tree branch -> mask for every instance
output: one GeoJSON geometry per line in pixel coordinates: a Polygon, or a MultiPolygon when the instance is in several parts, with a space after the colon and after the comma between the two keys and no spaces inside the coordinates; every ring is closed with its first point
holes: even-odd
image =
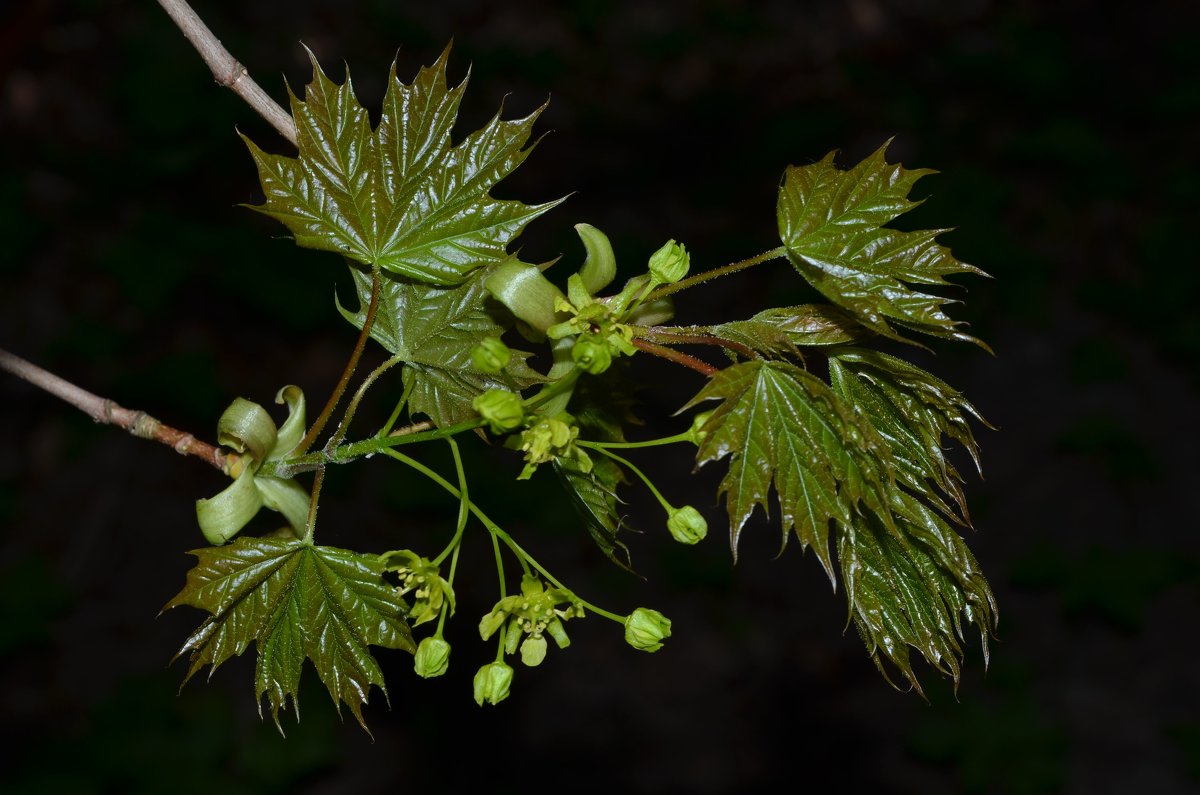
{"type": "Polygon", "coordinates": [[[5,350],[0,348],[0,368],[61,399],[89,415],[95,422],[117,426],[140,438],[154,440],[172,447],[178,454],[198,457],[223,472],[236,456],[195,438],[192,434],[167,426],[144,412],[123,408],[111,400],[97,396],[5,350]]]}
{"type": "Polygon", "coordinates": [[[217,83],[232,90],[274,127],[282,136],[295,146],[297,142],[296,128],[292,117],[261,88],[248,74],[247,69],[231,55],[185,0],[157,0],[162,7],[201,56],[210,69],[217,83]]]}
{"type": "Polygon", "coordinates": [[[689,368],[709,377],[715,374],[719,369],[697,358],[665,346],[654,343],[642,338],[635,338],[631,343],[638,349],[689,368]]]}

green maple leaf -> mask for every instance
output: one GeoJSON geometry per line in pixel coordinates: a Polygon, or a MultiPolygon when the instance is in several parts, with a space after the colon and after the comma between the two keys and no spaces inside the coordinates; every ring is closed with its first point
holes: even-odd
{"type": "Polygon", "coordinates": [[[933,484],[957,504],[959,517],[966,522],[969,518],[961,475],[945,456],[942,442],[944,435],[961,443],[973,458],[976,468],[980,467],[978,446],[969,423],[970,416],[987,425],[977,410],[956,390],[926,371],[896,357],[870,350],[846,348],[829,358],[831,385],[847,404],[855,407],[888,442],[895,462],[897,480],[948,514],[954,514],[929,484],[933,484]]]}
{"type": "Polygon", "coordinates": [[[256,163],[266,202],[253,208],[282,222],[292,232],[298,245],[339,253],[358,261],[429,284],[454,285],[482,266],[507,259],[506,248],[529,222],[559,202],[529,206],[517,201],[493,199],[489,190],[524,161],[533,147],[524,148],[541,108],[522,119],[503,121],[498,114],[488,124],[453,147],[450,136],[466,81],[449,90],[445,79],[449,47],[432,66],[422,68],[411,85],[397,79],[393,65],[378,127],[372,131],[368,114],[355,98],[349,77],[341,85],[329,80],[313,57],[314,78],[302,100],[291,95],[291,107],[297,130],[297,158],[267,154],[243,136],[256,163]]]}
{"type": "Polygon", "coordinates": [[[188,573],[186,585],[163,609],[189,605],[212,613],[184,643],[179,653],[190,652],[190,664],[185,682],[207,664],[214,670],[229,658],[243,653],[253,641],[258,655],[255,674],[257,699],[266,696],[275,722],[279,726],[279,711],[290,699],[298,714],[298,689],[304,661],[309,658],[337,705],[345,702],[365,729],[361,709],[373,685],[387,693],[382,671],[369,650],[370,645],[416,651],[406,617],[408,609],[394,587],[383,580],[384,565],[377,557],[329,547],[317,546],[299,540],[240,537],[229,545],[194,550],[199,563],[188,573]]]}
{"type": "Polygon", "coordinates": [[[853,168],[844,171],[833,165],[834,152],[815,164],[787,168],[779,194],[777,212],[779,230],[788,258],[803,277],[832,302],[849,311],[867,327],[884,336],[904,340],[895,327],[945,338],[984,344],[957,328],[961,323],[948,318],[942,308],[950,299],[912,289],[909,285],[947,285],[945,276],[960,273],[987,274],[958,260],[935,239],[946,230],[898,231],[883,226],[920,204],[907,198],[915,182],[932,171],[924,169],[910,170],[885,161],[886,144],[853,168]]]}
{"type": "MultiPolygon", "coordinates": [[[[485,270],[459,286],[447,288],[382,277],[378,311],[369,333],[385,348],[406,362],[402,377],[406,388],[411,388],[409,402],[410,412],[427,414],[440,428],[477,416],[471,401],[489,389],[519,390],[545,380],[525,363],[530,353],[515,350],[510,364],[499,374],[487,374],[476,369],[471,359],[471,350],[488,337],[500,337],[506,329],[501,320],[503,314],[484,287],[485,270]]],[[[351,267],[360,302],[359,310],[352,312],[337,304],[345,319],[362,329],[371,292],[371,277],[351,267]]]]}
{"type": "Polygon", "coordinates": [[[875,516],[863,516],[858,522],[838,525],[838,554],[852,618],[880,672],[890,681],[880,655],[890,660],[918,693],[922,692],[909,657],[909,648],[916,648],[931,666],[959,681],[962,656],[963,620],[979,629],[986,663],[988,655],[988,633],[994,628],[997,616],[994,595],[963,539],[935,512],[899,488],[892,491],[892,528],[887,527],[875,516]]]}
{"type": "Polygon", "coordinates": [[[791,363],[756,360],[730,366],[716,374],[684,408],[712,399],[722,400],[700,430],[705,434],[697,450],[697,465],[729,457],[729,470],[719,486],[719,494],[724,494],[731,527],[731,545],[735,552],[742,527],[759,504],[769,513],[768,494],[773,486],[780,505],[784,541],[792,527],[805,548],[811,546],[832,580],[835,576],[829,549],[830,520],[850,524],[861,506],[887,517],[890,457],[886,445],[869,425],[847,409],[824,382],[791,363]]]}
{"type": "Polygon", "coordinates": [[[798,306],[771,308],[758,313],[748,320],[733,321],[710,327],[708,331],[722,338],[739,343],[768,358],[799,357],[799,347],[839,345],[872,336],[873,332],[863,326],[850,314],[834,306],[826,304],[807,304],[798,306]]]}
{"type": "Polygon", "coordinates": [[[622,568],[632,572],[628,547],[616,537],[623,523],[617,512],[618,498],[615,490],[624,479],[619,466],[610,459],[597,456],[592,459],[593,465],[590,472],[583,472],[576,460],[559,458],[554,460],[554,469],[595,543],[608,558],[622,568]]]}

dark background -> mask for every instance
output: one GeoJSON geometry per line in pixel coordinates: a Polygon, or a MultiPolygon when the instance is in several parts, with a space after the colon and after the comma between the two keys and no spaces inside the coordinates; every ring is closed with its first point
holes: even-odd
{"type": "MultiPolygon", "coordinates": [[[[383,651],[392,708],[376,693],[366,712],[375,740],[337,718],[318,680],[305,678],[302,723],[285,718],[286,742],[256,717],[249,654],[175,695],[184,667],[166,664],[200,613],[155,614],[180,587],[199,538],[191,502],[223,487],[219,473],[89,420],[8,376],[0,379],[0,632],[1,788],[6,792],[377,792],[466,787],[476,773],[489,788],[725,792],[756,785],[927,793],[1183,793],[1200,789],[1200,684],[1194,655],[1200,592],[1196,443],[1200,438],[1200,277],[1195,255],[1200,50],[1195,3],[969,2],[438,2],[201,3],[197,9],[273,96],[308,81],[302,39],[335,75],[346,60],[365,105],[376,106],[393,56],[406,80],[454,37],[451,76],[472,75],[459,134],[483,123],[503,100],[511,117],[552,99],[538,130],[553,132],[498,193],[532,202],[575,193],[521,238],[528,261],[564,253],[563,278],[582,254],[570,225],[585,219],[609,233],[629,274],[668,236],[687,242],[697,268],[721,264],[774,246],[774,193],[782,169],[839,149],[847,166],[894,135],[890,159],[943,172],[919,186],[930,197],[911,224],[958,227],[945,241],[996,279],[969,279],[969,301],[955,310],[998,354],[939,344],[929,366],[968,395],[1001,430],[982,433],[986,480],[968,483],[977,530],[969,540],[1001,600],[1001,625],[987,674],[975,645],[959,692],[922,668],[931,703],[890,689],[874,670],[818,566],[794,544],[777,561],[778,531],[762,520],[748,530],[735,568],[719,533],[694,550],[668,543],[653,505],[631,488],[634,560],[648,584],[614,570],[594,549],[548,478],[515,488],[513,461],[472,453],[476,497],[579,593],[621,612],[646,603],[672,616],[676,635],[653,657],[629,650],[615,625],[595,617],[569,625],[574,644],[535,670],[519,669],[510,700],[482,710],[470,698],[470,675],[492,652],[471,636],[494,597],[487,545],[467,538],[451,671],[439,681],[416,681],[405,654],[383,651]]],[[[0,344],[86,387],[205,437],[236,395],[267,403],[280,385],[297,382],[320,404],[354,341],[330,300],[349,280],[336,257],[294,249],[276,225],[235,205],[256,199],[255,173],[234,126],[275,152],[288,146],[210,75],[155,3],[77,1],[0,3],[0,344]]],[[[331,474],[322,510],[322,540],[347,547],[438,549],[451,530],[453,506],[411,473],[378,461],[331,474]]],[[[732,319],[810,297],[783,262],[688,296],[680,320],[732,319]]],[[[686,450],[651,465],[672,499],[697,503],[720,529],[711,471],[689,481],[686,450]]],[[[697,385],[686,371],[670,371],[641,414],[659,423],[697,385]]]]}

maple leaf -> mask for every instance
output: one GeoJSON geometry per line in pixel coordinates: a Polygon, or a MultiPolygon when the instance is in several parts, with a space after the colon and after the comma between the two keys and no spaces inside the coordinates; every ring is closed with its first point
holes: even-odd
{"type": "Polygon", "coordinates": [[[874,335],[851,315],[835,306],[825,304],[806,304],[797,306],[771,308],[758,313],[748,320],[732,321],[710,327],[708,331],[724,339],[739,343],[768,358],[799,357],[799,347],[837,345],[859,340],[874,335]]]}
{"type": "Polygon", "coordinates": [[[962,476],[945,457],[942,439],[947,436],[961,443],[980,469],[979,450],[968,420],[970,416],[987,425],[977,410],[961,393],[926,371],[896,357],[870,350],[845,348],[829,358],[831,385],[844,401],[861,413],[888,443],[897,466],[895,472],[898,481],[922,496],[948,515],[955,515],[928,483],[932,483],[955,502],[962,521],[969,521],[962,476]]]}
{"type": "Polygon", "coordinates": [[[997,613],[994,597],[974,558],[961,537],[932,510],[899,488],[891,491],[892,527],[888,528],[875,516],[865,516],[850,524],[838,523],[838,554],[851,615],[879,671],[890,681],[880,655],[891,661],[917,692],[923,694],[909,658],[909,647],[917,649],[931,666],[959,681],[962,657],[963,619],[979,628],[986,663],[988,656],[988,634],[995,626],[997,613]]]}
{"type": "Polygon", "coordinates": [[[618,498],[615,490],[624,478],[618,465],[610,459],[596,455],[590,472],[584,472],[581,466],[573,459],[557,458],[553,461],[554,469],[577,512],[583,520],[594,542],[608,558],[622,568],[632,572],[627,545],[616,537],[623,523],[617,512],[618,498]]]}
{"type": "Polygon", "coordinates": [[[909,285],[946,285],[945,276],[960,273],[987,274],[958,260],[935,240],[945,229],[902,231],[882,227],[921,203],[906,198],[917,180],[933,171],[925,169],[911,170],[885,161],[886,144],[848,171],[834,166],[834,152],[813,165],[788,167],[779,192],[777,214],[780,236],[789,259],[798,272],[829,300],[854,314],[863,325],[884,336],[907,341],[893,326],[930,335],[986,345],[957,328],[961,322],[950,319],[942,309],[951,299],[910,289],[909,285]]]}
{"type": "Polygon", "coordinates": [[[832,581],[835,577],[829,549],[830,520],[850,524],[860,504],[887,517],[890,454],[882,439],[843,404],[824,382],[791,363],[756,360],[737,364],[717,372],[683,409],[713,398],[721,400],[701,429],[703,437],[697,451],[697,465],[729,457],[729,469],[717,492],[724,495],[731,526],[731,546],[735,553],[740,532],[758,504],[768,511],[768,494],[773,485],[780,505],[784,542],[793,527],[804,548],[812,547],[832,581]]]}
{"type": "Polygon", "coordinates": [[[523,162],[533,147],[524,148],[541,108],[521,119],[503,121],[498,114],[456,146],[451,146],[451,134],[466,81],[449,90],[445,79],[449,47],[432,66],[422,68],[411,85],[399,81],[392,66],[378,127],[372,132],[367,111],[356,100],[348,74],[344,84],[331,82],[310,52],[315,75],[302,100],[291,94],[291,107],[297,130],[297,158],[267,154],[243,136],[256,163],[266,202],[252,208],[282,222],[292,232],[298,245],[337,253],[425,283],[454,285],[482,266],[507,259],[506,248],[529,222],[560,202],[556,201],[530,206],[511,200],[497,200],[488,195],[491,188],[523,162]]]}
{"type": "Polygon", "coordinates": [[[361,707],[374,684],[387,694],[382,671],[369,649],[369,645],[416,651],[406,617],[408,609],[394,587],[383,580],[384,564],[375,556],[307,543],[301,540],[240,537],[229,545],[194,550],[199,563],[188,573],[186,585],[163,609],[188,605],[211,613],[184,643],[177,656],[190,651],[190,663],[185,682],[207,664],[214,670],[229,658],[243,653],[253,641],[257,651],[255,686],[259,702],[266,695],[274,721],[279,725],[279,711],[290,699],[298,714],[298,690],[303,663],[308,658],[338,706],[345,702],[364,729],[361,707]]]}
{"type": "MultiPolygon", "coordinates": [[[[520,390],[545,379],[526,365],[530,353],[514,350],[509,364],[500,374],[488,374],[476,369],[470,352],[486,338],[500,336],[506,331],[490,295],[484,287],[485,271],[460,285],[447,288],[382,277],[378,308],[370,333],[385,348],[406,362],[402,376],[405,387],[411,389],[409,400],[410,412],[427,414],[437,426],[444,427],[478,416],[471,404],[474,398],[490,389],[520,390]]],[[[338,303],[338,309],[347,320],[361,330],[371,296],[371,276],[351,267],[360,302],[359,310],[351,312],[338,303]]]]}

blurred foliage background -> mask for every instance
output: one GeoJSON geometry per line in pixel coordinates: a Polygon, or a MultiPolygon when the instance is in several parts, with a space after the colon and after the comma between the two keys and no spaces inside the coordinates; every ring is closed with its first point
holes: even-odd
{"type": "MultiPolygon", "coordinates": [[[[513,502],[513,462],[473,452],[474,495],[574,589],[619,611],[648,603],[675,619],[672,643],[652,658],[626,648],[614,624],[572,621],[573,646],[534,670],[519,670],[510,701],[482,711],[470,699],[470,673],[491,654],[473,627],[494,599],[486,544],[467,546],[450,674],[438,681],[416,682],[406,655],[386,653],[391,709],[377,693],[367,711],[375,741],[338,719],[318,681],[306,681],[301,720],[284,740],[254,712],[249,658],[176,692],[183,670],[167,663],[200,614],[155,614],[178,589],[200,543],[191,502],[222,487],[218,473],[89,420],[10,377],[0,379],[0,702],[4,740],[0,787],[7,793],[371,792],[469,784],[483,770],[497,793],[552,785],[576,791],[725,792],[768,783],[926,793],[1185,793],[1200,789],[1200,683],[1194,656],[1200,577],[1197,441],[1200,437],[1200,275],[1194,245],[1199,188],[1200,43],[1194,2],[1117,4],[918,0],[466,2],[198,2],[197,11],[276,98],[308,81],[304,41],[335,75],[345,60],[364,105],[377,104],[391,59],[406,78],[453,39],[452,75],[472,74],[459,133],[484,122],[501,103],[516,116],[551,98],[537,152],[501,190],[530,202],[573,194],[522,238],[527,261],[565,254],[564,275],[583,254],[570,225],[585,220],[608,232],[630,274],[668,236],[687,242],[697,267],[721,264],[773,246],[775,189],[783,168],[840,148],[848,165],[894,135],[890,159],[939,170],[911,224],[957,227],[945,241],[996,279],[972,281],[960,313],[998,355],[940,345],[926,363],[971,398],[1001,430],[982,436],[986,481],[968,484],[978,531],[969,539],[1001,599],[1001,629],[986,676],[977,647],[959,692],[927,676],[931,703],[889,689],[873,669],[819,568],[793,544],[777,561],[778,531],[763,521],[746,533],[736,568],[719,534],[696,550],[671,545],[646,499],[631,489],[632,550],[645,584],[606,564],[546,476],[513,502]]],[[[219,87],[155,3],[14,0],[0,6],[0,344],[88,388],[206,437],[236,395],[267,403],[280,385],[296,382],[321,403],[354,339],[331,305],[350,280],[336,257],[296,250],[272,223],[236,206],[256,199],[255,173],[234,128],[277,152],[287,146],[237,98],[219,87]]],[[[380,462],[331,472],[322,511],[322,540],[342,547],[437,549],[452,529],[453,506],[410,474],[380,462]]],[[[807,298],[791,269],[779,262],[730,287],[697,290],[682,306],[681,321],[732,319],[807,298]]],[[[691,480],[686,450],[654,466],[675,501],[697,503],[718,527],[711,471],[691,480]]],[[[642,417],[662,423],[696,385],[683,373],[646,392],[642,417]]]]}

